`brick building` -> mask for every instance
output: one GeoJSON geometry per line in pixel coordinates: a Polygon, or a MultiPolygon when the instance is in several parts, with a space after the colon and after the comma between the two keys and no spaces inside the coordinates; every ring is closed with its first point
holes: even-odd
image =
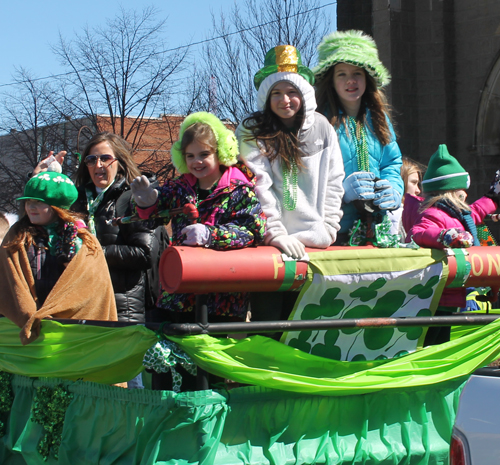
{"type": "MultiPolygon", "coordinates": [[[[121,132],[121,122],[113,122],[109,116],[101,115],[96,117],[94,125],[87,119],[70,120],[57,124],[24,131],[13,131],[0,137],[0,210],[13,211],[16,207],[15,198],[21,196],[26,180],[26,176],[41,159],[45,158],[50,149],[56,152],[64,149],[68,152],[63,169],[65,173],[71,176],[78,166],[77,152],[82,152],[86,144],[93,134],[100,131],[121,132]],[[120,130],[116,127],[120,123],[120,130]]],[[[174,173],[170,155],[170,147],[178,138],[180,125],[185,116],[173,115],[163,115],[158,118],[144,118],[140,120],[133,118],[126,118],[123,122],[123,135],[134,148],[134,158],[141,170],[154,173],[162,180],[174,173]]]]}
{"type": "Polygon", "coordinates": [[[373,36],[379,48],[381,58],[392,74],[392,82],[387,89],[387,94],[394,108],[394,117],[402,153],[426,164],[440,143],[444,143],[470,173],[472,182],[468,200],[475,200],[486,191],[495,171],[500,168],[500,3],[496,0],[337,0],[337,26],[339,30],[360,29],[373,36]]]}

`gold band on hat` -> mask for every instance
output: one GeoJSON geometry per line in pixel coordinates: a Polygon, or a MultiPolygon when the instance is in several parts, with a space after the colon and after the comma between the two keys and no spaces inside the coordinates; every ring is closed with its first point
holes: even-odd
{"type": "Polygon", "coordinates": [[[278,72],[289,72],[298,73],[298,58],[296,48],[292,46],[288,45],[283,45],[275,47],[276,61],[277,66],[278,64],[278,72]]]}

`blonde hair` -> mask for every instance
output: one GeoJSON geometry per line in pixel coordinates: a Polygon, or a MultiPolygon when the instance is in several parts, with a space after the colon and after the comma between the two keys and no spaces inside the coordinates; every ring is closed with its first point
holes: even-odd
{"type": "Polygon", "coordinates": [[[426,166],[403,155],[402,160],[402,165],[400,170],[400,174],[403,180],[404,186],[404,192],[407,193],[407,185],[409,176],[414,173],[418,173],[419,183],[420,185],[422,180],[423,175],[427,168],[426,166]]]}
{"type": "Polygon", "coordinates": [[[419,209],[420,214],[440,201],[445,201],[450,204],[457,209],[460,210],[470,211],[471,210],[468,204],[464,201],[459,198],[457,194],[458,190],[453,190],[449,191],[442,191],[436,192],[426,193],[426,197],[419,209]]]}

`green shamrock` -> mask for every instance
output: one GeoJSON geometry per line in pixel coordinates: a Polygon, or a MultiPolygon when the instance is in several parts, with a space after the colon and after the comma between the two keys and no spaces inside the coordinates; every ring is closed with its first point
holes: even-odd
{"type": "Polygon", "coordinates": [[[439,276],[435,275],[430,278],[425,285],[419,284],[414,286],[408,290],[408,294],[417,296],[421,299],[427,299],[432,296],[434,292],[434,288],[439,281],[439,276]]]}
{"type": "Polygon", "coordinates": [[[383,278],[379,278],[371,283],[366,287],[360,287],[351,293],[349,297],[355,298],[359,298],[362,302],[366,302],[373,299],[377,296],[377,291],[381,288],[387,283],[387,279],[383,278]]]}
{"type": "Polygon", "coordinates": [[[337,300],[336,297],[340,292],[340,288],[331,288],[324,293],[320,300],[320,304],[309,304],[304,307],[300,318],[303,320],[312,320],[324,317],[333,317],[339,314],[344,307],[345,303],[343,300],[337,300]]]}
{"type": "Polygon", "coordinates": [[[311,354],[327,358],[336,360],[340,360],[341,354],[341,348],[335,345],[340,333],[339,330],[333,329],[325,332],[324,341],[326,342],[323,344],[318,344],[314,345],[311,351],[311,354]]]}
{"type": "Polygon", "coordinates": [[[295,348],[307,353],[309,353],[311,349],[311,345],[307,341],[312,334],[312,330],[307,330],[309,331],[303,331],[299,332],[298,337],[294,338],[290,340],[288,345],[295,348]]]}

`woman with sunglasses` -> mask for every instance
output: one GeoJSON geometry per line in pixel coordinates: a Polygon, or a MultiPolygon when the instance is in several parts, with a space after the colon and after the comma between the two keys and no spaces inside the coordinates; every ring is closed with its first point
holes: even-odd
{"type": "Polygon", "coordinates": [[[117,225],[110,224],[106,221],[114,217],[127,216],[131,213],[130,199],[131,195],[129,183],[141,174],[132,156],[132,148],[129,143],[114,133],[102,132],[95,135],[88,143],[82,155],[82,161],[76,173],[75,182],[80,196],[71,209],[85,214],[89,229],[97,238],[101,244],[107,261],[114,289],[119,321],[136,322],[145,322],[146,303],[149,299],[150,286],[148,272],[156,262],[159,254],[158,240],[153,229],[149,229],[145,222],[117,225]]]}

